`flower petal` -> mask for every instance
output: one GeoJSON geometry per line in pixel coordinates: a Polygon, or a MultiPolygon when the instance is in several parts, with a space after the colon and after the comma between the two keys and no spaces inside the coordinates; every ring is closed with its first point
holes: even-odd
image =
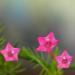
{"type": "Polygon", "coordinates": [[[46,52],[48,50],[43,46],[39,46],[36,50],[39,52],[46,52]]]}
{"type": "Polygon", "coordinates": [[[43,37],[38,37],[38,40],[40,45],[44,45],[46,42],[45,38],[43,37]]]}

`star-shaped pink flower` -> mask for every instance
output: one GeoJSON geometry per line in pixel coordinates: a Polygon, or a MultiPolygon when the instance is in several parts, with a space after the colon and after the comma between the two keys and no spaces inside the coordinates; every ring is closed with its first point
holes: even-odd
{"type": "Polygon", "coordinates": [[[9,43],[7,43],[6,48],[2,50],[1,49],[1,53],[4,57],[5,61],[18,61],[18,55],[20,51],[20,48],[15,48],[9,43]]]}
{"type": "Polygon", "coordinates": [[[64,51],[61,55],[56,57],[57,62],[58,64],[58,68],[62,69],[63,68],[69,68],[72,61],[72,56],[69,55],[67,51],[68,50],[64,50],[64,51]]]}
{"type": "Polygon", "coordinates": [[[48,52],[52,51],[54,47],[58,44],[58,40],[56,38],[55,40],[54,32],[50,32],[46,37],[38,37],[38,41],[40,45],[36,50],[40,52],[48,52]]]}

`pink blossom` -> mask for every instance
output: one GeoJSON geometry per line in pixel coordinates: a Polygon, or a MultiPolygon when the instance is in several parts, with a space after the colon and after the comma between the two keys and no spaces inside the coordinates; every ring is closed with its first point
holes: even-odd
{"type": "Polygon", "coordinates": [[[58,63],[58,68],[62,68],[60,69],[65,68],[69,68],[72,60],[72,56],[69,55],[67,51],[68,50],[64,50],[64,51],[61,55],[56,57],[56,59],[58,63]]]}
{"type": "Polygon", "coordinates": [[[40,45],[36,50],[40,52],[48,52],[52,51],[54,47],[58,44],[58,40],[56,38],[55,40],[54,32],[50,32],[46,37],[38,37],[38,41],[40,45]]]}
{"type": "Polygon", "coordinates": [[[18,61],[18,55],[20,51],[20,48],[15,48],[9,43],[7,43],[6,48],[2,50],[1,49],[1,53],[4,57],[5,61],[18,61]]]}

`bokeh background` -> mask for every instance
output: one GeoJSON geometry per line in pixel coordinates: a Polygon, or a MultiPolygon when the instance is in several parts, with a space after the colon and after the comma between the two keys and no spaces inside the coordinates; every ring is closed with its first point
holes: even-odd
{"type": "Polygon", "coordinates": [[[13,39],[18,39],[21,44],[26,46],[30,46],[31,47],[36,46],[37,39],[36,38],[40,35],[44,36],[48,34],[50,31],[54,31],[57,37],[60,32],[64,34],[64,40],[62,41],[61,50],[65,48],[66,49],[68,49],[71,54],[75,57],[75,1],[73,0],[0,0],[0,21],[5,23],[6,27],[6,33],[9,40],[10,41],[15,40],[13,39]]]}

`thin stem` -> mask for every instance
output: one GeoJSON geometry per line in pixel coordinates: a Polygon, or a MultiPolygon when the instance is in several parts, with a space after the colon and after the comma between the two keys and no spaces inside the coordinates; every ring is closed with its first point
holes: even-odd
{"type": "Polygon", "coordinates": [[[52,50],[50,53],[50,54],[52,58],[56,61],[56,56],[52,50]]]}
{"type": "Polygon", "coordinates": [[[43,69],[44,67],[44,70],[48,72],[50,75],[51,73],[48,69],[40,60],[35,57],[33,57],[36,62],[42,66],[43,69]]]}

